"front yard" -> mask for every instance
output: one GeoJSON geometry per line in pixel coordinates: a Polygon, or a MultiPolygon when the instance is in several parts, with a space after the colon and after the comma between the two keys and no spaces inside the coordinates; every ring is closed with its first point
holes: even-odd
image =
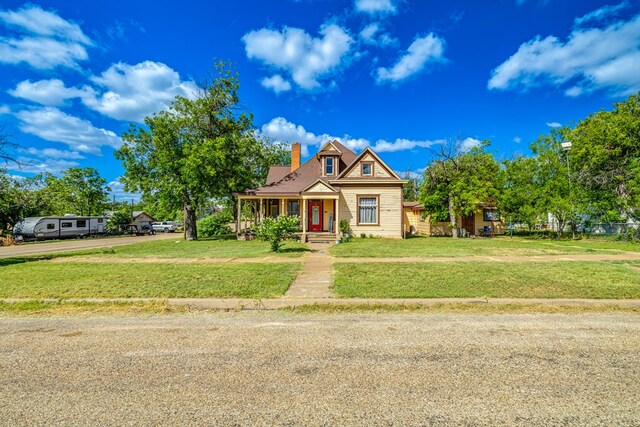
{"type": "Polygon", "coordinates": [[[300,268],[300,263],[260,263],[238,264],[216,263],[107,263],[32,261],[12,264],[5,263],[0,269],[0,298],[204,298],[224,298],[231,297],[254,298],[273,298],[282,296],[295,278],[300,268]]]}
{"type": "Polygon", "coordinates": [[[489,261],[477,262],[451,262],[390,263],[334,263],[335,274],[333,290],[341,297],[386,298],[459,298],[465,297],[516,298],[573,298],[618,299],[640,298],[640,261],[563,261],[498,263],[489,261]]]}
{"type": "Polygon", "coordinates": [[[178,237],[173,239],[153,241],[114,248],[110,251],[105,251],[101,256],[109,257],[150,258],[156,257],[161,258],[254,258],[271,256],[282,257],[300,257],[309,250],[305,245],[294,241],[287,241],[279,254],[270,251],[269,243],[258,241],[220,240],[205,239],[194,241],[185,241],[178,237]]]}
{"type": "Polygon", "coordinates": [[[355,238],[351,242],[335,245],[331,250],[331,254],[336,257],[452,257],[475,256],[526,256],[576,254],[613,254],[625,251],[640,252],[640,244],[603,240],[586,240],[570,241],[538,240],[519,238],[510,238],[505,236],[488,239],[481,238],[475,239],[464,238],[456,239],[445,237],[414,237],[405,240],[399,239],[387,239],[355,238]]]}

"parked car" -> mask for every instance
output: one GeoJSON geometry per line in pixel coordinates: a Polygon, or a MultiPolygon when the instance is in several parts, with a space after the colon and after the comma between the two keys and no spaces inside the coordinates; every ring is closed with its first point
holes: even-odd
{"type": "Polygon", "coordinates": [[[164,221],[160,222],[154,222],[151,224],[154,231],[161,231],[166,233],[169,232],[174,232],[177,228],[176,223],[173,221],[164,221]]]}

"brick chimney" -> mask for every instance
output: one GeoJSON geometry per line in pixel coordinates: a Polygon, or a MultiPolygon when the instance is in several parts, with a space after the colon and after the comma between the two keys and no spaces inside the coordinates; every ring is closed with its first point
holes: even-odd
{"type": "Polygon", "coordinates": [[[300,143],[296,142],[294,142],[291,146],[291,172],[293,172],[299,168],[301,164],[301,147],[300,143]]]}

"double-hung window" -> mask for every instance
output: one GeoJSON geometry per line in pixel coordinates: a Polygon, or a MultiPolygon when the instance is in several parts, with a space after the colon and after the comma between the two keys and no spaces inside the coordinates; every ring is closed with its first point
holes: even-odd
{"type": "Polygon", "coordinates": [[[325,175],[333,175],[334,173],[334,158],[332,157],[326,157],[325,160],[325,175]]]}
{"type": "Polygon", "coordinates": [[[379,221],[378,220],[378,200],[379,200],[377,196],[362,196],[358,198],[358,225],[377,225],[379,221]]]}

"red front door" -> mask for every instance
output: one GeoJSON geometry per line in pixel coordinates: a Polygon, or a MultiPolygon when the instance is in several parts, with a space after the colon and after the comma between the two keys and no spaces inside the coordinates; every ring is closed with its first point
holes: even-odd
{"type": "Polygon", "coordinates": [[[323,216],[322,206],[322,202],[308,201],[309,211],[309,231],[322,231],[323,216]]]}

